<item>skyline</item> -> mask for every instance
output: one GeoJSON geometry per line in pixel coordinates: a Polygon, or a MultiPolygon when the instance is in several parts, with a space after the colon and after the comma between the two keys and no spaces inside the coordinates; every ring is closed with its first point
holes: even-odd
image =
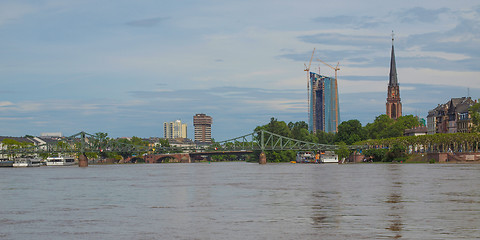
{"type": "MultiPolygon", "coordinates": [[[[480,4],[475,1],[402,1],[337,1],[335,5],[327,1],[244,1],[240,2],[202,1],[163,2],[155,1],[117,1],[113,4],[107,2],[50,0],[46,1],[1,1],[0,6],[0,53],[0,135],[9,136],[39,135],[43,132],[61,132],[66,136],[79,132],[107,132],[112,137],[163,137],[163,123],[179,119],[188,124],[188,136],[193,136],[193,116],[197,113],[205,113],[213,118],[212,137],[218,141],[250,133],[257,126],[267,124],[272,116],[284,122],[308,121],[307,96],[307,76],[303,69],[315,47],[315,56],[332,65],[339,61],[338,82],[340,117],[343,121],[358,119],[364,125],[385,112],[391,47],[391,31],[395,30],[395,55],[404,115],[412,114],[425,118],[430,110],[452,98],[470,95],[474,100],[480,97],[479,71],[480,63],[480,4]]],[[[333,70],[314,60],[310,70],[328,76],[334,76],[333,70]]]]}

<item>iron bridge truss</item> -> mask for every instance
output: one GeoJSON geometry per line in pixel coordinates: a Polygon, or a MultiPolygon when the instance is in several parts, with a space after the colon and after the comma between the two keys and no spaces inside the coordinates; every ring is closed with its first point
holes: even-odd
{"type": "MultiPolygon", "coordinates": [[[[206,147],[152,147],[123,143],[116,140],[108,139],[101,139],[94,135],[85,132],[81,132],[71,136],[63,138],[56,142],[52,142],[40,145],[20,148],[21,147],[4,147],[0,150],[0,154],[10,154],[21,155],[50,153],[85,153],[90,152],[94,153],[109,152],[148,153],[176,152],[209,151],[277,151],[288,150],[305,151],[309,150],[322,151],[330,151],[339,149],[340,145],[329,145],[303,141],[283,136],[263,130],[212,144],[206,147]]],[[[368,146],[353,146],[347,146],[351,150],[364,149],[368,146]]]]}
{"type": "MultiPolygon", "coordinates": [[[[264,151],[275,151],[288,150],[305,151],[309,150],[322,151],[332,151],[340,149],[340,145],[332,145],[309,142],[299,140],[287,137],[264,130],[255,132],[235,138],[219,142],[214,145],[218,150],[231,151],[248,150],[253,151],[257,150],[264,151]]],[[[365,149],[368,146],[352,145],[346,148],[353,150],[365,149]]]]}

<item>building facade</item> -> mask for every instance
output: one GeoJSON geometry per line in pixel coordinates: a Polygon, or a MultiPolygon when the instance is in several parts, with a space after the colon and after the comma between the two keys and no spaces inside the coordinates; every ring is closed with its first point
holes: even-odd
{"type": "Polygon", "coordinates": [[[340,123],[338,97],[338,89],[334,79],[329,77],[323,76],[313,72],[310,72],[310,84],[311,88],[310,97],[311,101],[310,102],[309,130],[315,133],[319,131],[329,132],[333,133],[337,132],[339,121],[340,123]]]}
{"type": "Polygon", "coordinates": [[[460,98],[453,98],[444,104],[440,104],[435,108],[428,112],[427,121],[427,134],[446,133],[469,132],[472,125],[472,121],[468,109],[477,102],[468,97],[464,97],[460,98]]]}
{"type": "Polygon", "coordinates": [[[212,141],[211,129],[212,121],[212,117],[208,116],[207,115],[202,113],[203,114],[197,114],[193,116],[194,134],[194,139],[196,143],[211,143],[212,141]]]}
{"type": "Polygon", "coordinates": [[[164,138],[170,139],[183,138],[187,138],[187,124],[184,124],[180,121],[182,120],[177,120],[173,122],[164,122],[164,138]]]}
{"type": "Polygon", "coordinates": [[[392,43],[391,58],[390,69],[388,89],[386,107],[386,115],[393,119],[397,119],[397,118],[402,116],[402,105],[401,101],[398,81],[397,76],[396,66],[393,41],[395,40],[392,35],[392,43]]]}

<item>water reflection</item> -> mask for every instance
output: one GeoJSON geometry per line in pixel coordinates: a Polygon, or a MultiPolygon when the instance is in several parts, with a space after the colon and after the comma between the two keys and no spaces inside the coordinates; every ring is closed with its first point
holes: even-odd
{"type": "Polygon", "coordinates": [[[386,229],[390,230],[394,234],[393,239],[402,239],[402,234],[403,226],[402,217],[404,206],[402,198],[402,172],[401,165],[393,164],[389,165],[387,179],[389,179],[388,190],[389,194],[385,202],[388,205],[387,218],[390,224],[386,229]]]}
{"type": "Polygon", "coordinates": [[[313,228],[331,228],[336,227],[339,223],[338,218],[334,213],[339,211],[337,205],[339,193],[332,191],[317,191],[312,193],[311,198],[312,196],[312,204],[311,206],[312,210],[312,214],[311,218],[313,221],[313,228]]]}
{"type": "Polygon", "coordinates": [[[0,169],[0,204],[9,208],[0,209],[0,239],[36,239],[40,240],[63,239],[226,239],[394,239],[478,239],[480,218],[480,165],[421,164],[417,165],[393,164],[310,165],[302,164],[277,164],[261,165],[236,162],[232,163],[190,164],[154,164],[90,166],[86,169],[72,168],[0,169]],[[38,204],[32,204],[34,198],[38,204]]]}

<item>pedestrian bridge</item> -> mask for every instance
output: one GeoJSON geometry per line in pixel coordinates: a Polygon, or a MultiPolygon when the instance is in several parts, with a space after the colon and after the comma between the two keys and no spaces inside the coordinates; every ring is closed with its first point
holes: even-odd
{"type": "MultiPolygon", "coordinates": [[[[329,145],[303,141],[283,136],[263,130],[252,133],[212,144],[207,146],[189,147],[148,146],[145,144],[129,144],[98,134],[94,135],[85,132],[81,132],[71,136],[63,138],[59,141],[36,146],[23,147],[13,146],[2,146],[0,150],[0,155],[19,156],[23,155],[36,154],[55,153],[64,154],[68,153],[73,154],[78,154],[86,159],[85,153],[104,153],[111,152],[141,155],[151,154],[182,153],[188,153],[190,157],[194,155],[235,154],[244,154],[256,152],[264,154],[265,151],[275,151],[290,150],[303,151],[312,150],[319,151],[336,150],[341,147],[337,145],[329,145]]],[[[368,146],[346,146],[350,149],[363,149],[368,146]]]]}

